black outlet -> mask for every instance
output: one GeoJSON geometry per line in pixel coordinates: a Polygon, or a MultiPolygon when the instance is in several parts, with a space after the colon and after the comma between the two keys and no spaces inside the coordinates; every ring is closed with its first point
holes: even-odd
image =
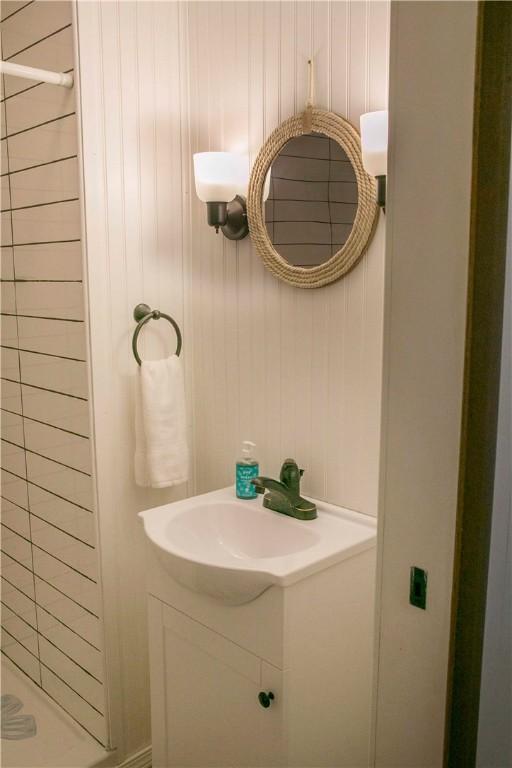
{"type": "Polygon", "coordinates": [[[410,570],[410,593],[409,598],[410,604],[424,610],[426,609],[427,583],[427,571],[413,565],[410,570]]]}

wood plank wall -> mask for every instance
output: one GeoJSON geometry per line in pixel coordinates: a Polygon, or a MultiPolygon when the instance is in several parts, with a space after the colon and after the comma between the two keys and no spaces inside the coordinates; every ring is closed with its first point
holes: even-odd
{"type": "Polygon", "coordinates": [[[241,439],[254,439],[263,470],[275,476],[284,457],[293,455],[306,470],[303,487],[309,494],[375,515],[378,454],[383,247],[380,230],[365,260],[343,281],[315,292],[299,291],[275,280],[263,267],[248,238],[237,245],[217,236],[206,226],[204,205],[196,199],[189,173],[192,152],[208,150],[248,150],[253,160],[266,136],[281,121],[303,107],[307,93],[307,58],[314,57],[316,73],[315,98],[319,105],[339,112],[357,124],[360,112],[386,105],[387,5],[378,3],[191,3],[185,9],[188,38],[180,48],[181,78],[187,65],[188,140],[181,147],[182,184],[193,224],[182,265],[187,279],[185,298],[193,371],[195,487],[201,491],[230,483],[241,439]]]}
{"type": "MultiPolygon", "coordinates": [[[[106,621],[113,648],[109,664],[126,694],[121,708],[132,725],[125,736],[128,751],[144,743],[148,726],[140,714],[148,700],[144,667],[129,666],[135,651],[143,661],[146,633],[143,538],[135,511],[232,482],[241,439],[255,440],[262,471],[276,475],[284,458],[294,456],[305,469],[304,491],[369,514],[376,514],[380,414],[384,235],[383,216],[367,255],[345,280],[316,291],[299,291],[275,280],[263,267],[248,238],[236,245],[207,227],[205,206],[196,197],[191,173],[193,152],[203,150],[247,150],[253,159],[274,126],[304,106],[308,87],[307,59],[313,55],[316,67],[316,104],[335,110],[356,124],[362,112],[387,106],[389,6],[387,2],[143,2],[128,2],[78,3],[87,253],[98,485],[106,597],[106,621]],[[134,306],[142,300],[173,315],[182,326],[193,464],[191,483],[178,490],[149,491],[134,486],[132,464],[134,442],[132,389],[136,368],[130,348],[134,306]],[[136,710],[127,693],[135,688],[142,692],[136,710]],[[123,583],[114,588],[116,572],[122,574],[123,583]]],[[[146,357],[172,351],[175,339],[162,321],[145,330],[141,348],[146,357]]]]}

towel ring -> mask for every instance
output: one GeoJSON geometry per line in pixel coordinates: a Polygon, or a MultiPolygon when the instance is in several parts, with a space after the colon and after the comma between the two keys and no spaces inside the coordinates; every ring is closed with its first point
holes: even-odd
{"type": "Polygon", "coordinates": [[[163,318],[169,321],[175,330],[177,337],[177,344],[176,355],[179,356],[182,348],[182,335],[179,327],[175,320],[170,315],[163,313],[158,310],[152,310],[147,304],[141,303],[136,306],[134,310],[133,315],[137,325],[133,335],[132,344],[132,348],[134,356],[139,366],[142,362],[137,349],[137,343],[139,334],[143,326],[151,319],[158,319],[163,318]]]}

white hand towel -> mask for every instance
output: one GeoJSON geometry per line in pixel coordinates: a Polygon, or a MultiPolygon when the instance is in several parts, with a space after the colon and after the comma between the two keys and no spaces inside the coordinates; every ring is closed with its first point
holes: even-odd
{"type": "Polygon", "coordinates": [[[139,368],[136,401],[136,432],[135,477],[137,485],[159,488],[176,485],[187,481],[189,460],[187,443],[184,380],[181,359],[174,355],[166,359],[151,361],[143,361],[139,368]]]}

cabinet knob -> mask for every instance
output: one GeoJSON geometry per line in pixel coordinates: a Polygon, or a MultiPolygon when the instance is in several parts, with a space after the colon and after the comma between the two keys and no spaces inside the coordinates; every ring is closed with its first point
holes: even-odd
{"type": "Polygon", "coordinates": [[[268,693],[261,691],[258,695],[258,699],[260,704],[263,708],[267,708],[270,706],[271,702],[275,698],[273,692],[269,691],[268,693]]]}

